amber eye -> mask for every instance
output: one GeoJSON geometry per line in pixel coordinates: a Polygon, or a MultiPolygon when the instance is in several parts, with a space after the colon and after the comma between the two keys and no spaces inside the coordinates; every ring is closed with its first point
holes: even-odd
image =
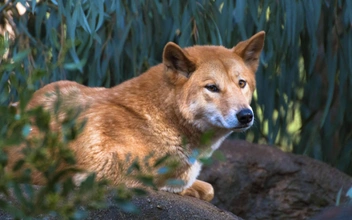
{"type": "Polygon", "coordinates": [[[247,82],[244,80],[239,80],[239,84],[240,88],[244,88],[246,86],[247,82]]]}
{"type": "Polygon", "coordinates": [[[205,88],[212,92],[220,92],[219,88],[215,85],[213,84],[208,84],[210,85],[206,85],[205,88]]]}

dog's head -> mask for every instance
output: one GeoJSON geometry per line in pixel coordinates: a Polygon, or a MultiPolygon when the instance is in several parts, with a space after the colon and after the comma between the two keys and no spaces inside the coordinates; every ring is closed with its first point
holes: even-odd
{"type": "Polygon", "coordinates": [[[250,104],[255,87],[255,73],[257,69],[259,61],[259,57],[263,47],[265,34],[263,31],[256,34],[249,39],[241,42],[231,49],[227,49],[221,46],[196,46],[182,49],[177,45],[170,42],[165,46],[163,56],[163,62],[165,66],[165,72],[169,81],[175,88],[175,94],[179,109],[185,119],[203,130],[221,128],[234,131],[243,131],[249,128],[253,124],[254,116],[250,104]]]}

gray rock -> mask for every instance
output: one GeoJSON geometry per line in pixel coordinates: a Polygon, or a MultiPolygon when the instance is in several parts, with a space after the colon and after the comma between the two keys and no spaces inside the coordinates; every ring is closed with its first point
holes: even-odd
{"type": "MultiPolygon", "coordinates": [[[[214,220],[238,220],[242,219],[229,212],[220,209],[209,203],[192,197],[182,196],[176,194],[160,191],[155,191],[149,190],[149,194],[145,196],[135,197],[132,201],[139,210],[139,214],[134,214],[123,212],[114,202],[113,195],[107,195],[106,199],[108,204],[108,208],[100,210],[92,211],[89,214],[87,219],[97,220],[98,219],[114,219],[139,220],[137,219],[146,220],[171,220],[175,219],[214,220]]],[[[0,219],[14,219],[9,215],[0,209],[0,219]]],[[[38,216],[39,219],[47,219],[45,220],[57,219],[52,216],[38,216]]],[[[15,198],[14,200],[8,202],[16,203],[15,198]]],[[[40,187],[36,187],[38,190],[40,187]]],[[[84,207],[80,208],[84,210],[84,207]]]]}
{"type": "MultiPolygon", "coordinates": [[[[352,185],[352,178],[332,167],[326,164],[304,156],[284,152],[274,147],[262,145],[253,144],[243,141],[235,140],[237,141],[225,141],[220,149],[226,157],[226,162],[220,162],[218,161],[208,167],[203,168],[200,178],[212,184],[215,191],[215,197],[212,203],[216,206],[231,212],[245,219],[306,219],[311,217],[326,207],[335,205],[335,201],[339,190],[342,188],[342,196],[352,185]]],[[[341,202],[347,199],[343,196],[341,202]]]]}
{"type": "Polygon", "coordinates": [[[313,216],[312,220],[351,220],[352,218],[352,206],[350,205],[347,206],[331,207],[325,209],[325,210],[314,217],[313,216]]]}
{"type": "Polygon", "coordinates": [[[159,220],[187,219],[212,220],[229,219],[237,220],[242,219],[232,214],[220,209],[211,204],[192,197],[185,197],[166,192],[160,192],[151,191],[148,196],[141,197],[137,197],[132,201],[140,210],[140,214],[133,214],[121,212],[117,207],[112,204],[108,209],[96,211],[91,213],[89,219],[124,219],[159,220]]]}

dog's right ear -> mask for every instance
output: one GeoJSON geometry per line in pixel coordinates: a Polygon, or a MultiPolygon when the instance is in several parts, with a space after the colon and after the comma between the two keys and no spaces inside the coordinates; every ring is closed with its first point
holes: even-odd
{"type": "Polygon", "coordinates": [[[254,35],[249,39],[238,43],[234,48],[234,52],[240,56],[244,61],[246,65],[250,67],[254,73],[257,71],[258,66],[259,62],[259,58],[264,45],[265,32],[261,31],[254,35]]]}
{"type": "Polygon", "coordinates": [[[195,71],[196,67],[195,63],[193,62],[186,51],[181,48],[176,44],[172,42],[168,42],[164,48],[163,55],[163,62],[165,66],[169,69],[182,75],[188,78],[191,74],[191,73],[195,71]]]}

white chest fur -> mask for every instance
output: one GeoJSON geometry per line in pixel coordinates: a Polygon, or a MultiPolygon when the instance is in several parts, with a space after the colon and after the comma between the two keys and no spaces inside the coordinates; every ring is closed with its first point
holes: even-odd
{"type": "Polygon", "coordinates": [[[231,134],[233,132],[227,132],[224,136],[224,134],[219,135],[217,138],[213,138],[215,139],[210,146],[207,147],[205,151],[201,152],[197,152],[199,153],[197,157],[198,159],[194,158],[193,157],[194,161],[189,168],[181,177],[180,175],[180,180],[183,180],[184,183],[182,185],[172,186],[167,185],[161,188],[161,190],[177,193],[183,191],[183,190],[188,188],[193,184],[200,173],[202,166],[201,162],[198,161],[199,158],[206,158],[210,157],[215,150],[219,148],[221,144],[227,136],[231,134]]]}
{"type": "Polygon", "coordinates": [[[201,170],[201,163],[197,161],[195,161],[190,167],[180,178],[185,183],[178,185],[170,186],[168,185],[161,188],[159,189],[162,190],[170,192],[177,193],[178,193],[190,187],[195,181],[199,174],[201,170]]]}

